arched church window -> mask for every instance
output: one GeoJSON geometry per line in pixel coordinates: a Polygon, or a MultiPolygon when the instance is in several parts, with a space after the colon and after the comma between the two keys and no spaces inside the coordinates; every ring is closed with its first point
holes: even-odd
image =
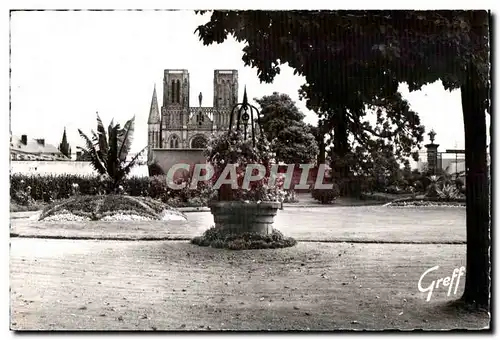
{"type": "Polygon", "coordinates": [[[175,135],[173,135],[170,140],[170,148],[175,149],[173,148],[178,148],[179,146],[179,141],[177,136],[175,135]]]}
{"type": "Polygon", "coordinates": [[[229,105],[229,85],[230,87],[229,81],[226,81],[223,87],[224,93],[224,105],[229,105]]]}
{"type": "Polygon", "coordinates": [[[176,87],[176,102],[179,103],[180,103],[180,80],[177,80],[176,87]]]}
{"type": "Polygon", "coordinates": [[[204,136],[198,135],[200,136],[195,136],[192,140],[191,144],[191,148],[195,148],[202,149],[206,147],[207,143],[207,142],[204,136]]]}
{"type": "Polygon", "coordinates": [[[201,110],[197,115],[196,120],[198,125],[201,126],[203,124],[204,120],[204,116],[201,110]]]}
{"type": "Polygon", "coordinates": [[[217,91],[219,98],[219,105],[224,105],[224,92],[223,90],[225,85],[225,81],[223,80],[221,80],[220,84],[218,86],[218,91],[217,91]]]}
{"type": "Polygon", "coordinates": [[[175,80],[172,80],[171,85],[171,103],[174,103],[175,101],[175,80]]]}
{"type": "Polygon", "coordinates": [[[231,86],[233,86],[229,83],[227,86],[227,94],[228,92],[227,99],[227,105],[229,106],[233,105],[231,98],[231,92],[232,94],[231,86]]]}

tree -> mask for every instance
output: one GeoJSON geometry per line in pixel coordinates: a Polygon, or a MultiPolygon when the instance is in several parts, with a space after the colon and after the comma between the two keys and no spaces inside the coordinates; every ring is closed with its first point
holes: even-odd
{"type": "MultiPolygon", "coordinates": [[[[406,148],[409,144],[418,148],[423,139],[423,128],[420,124],[418,115],[410,110],[407,104],[397,92],[398,82],[388,74],[379,77],[378,65],[363,56],[359,62],[356,58],[346,59],[346,55],[359,56],[355,53],[371,55],[370,48],[350,40],[354,35],[350,30],[350,13],[360,12],[342,12],[347,14],[348,18],[325,11],[314,12],[300,11],[278,11],[274,12],[252,11],[229,12],[221,11],[214,11],[208,24],[197,27],[200,37],[206,45],[213,42],[222,43],[230,33],[239,41],[244,41],[248,44],[244,49],[243,59],[246,65],[257,67],[260,80],[270,82],[280,71],[279,65],[286,62],[299,75],[305,76],[307,84],[303,86],[300,93],[307,101],[307,106],[318,113],[333,132],[333,151],[339,159],[345,158],[352,146],[348,136],[364,132],[379,138],[393,139],[396,145],[405,146],[394,151],[403,153],[400,157],[408,157],[411,151],[406,148]],[[367,105],[371,105],[370,109],[378,107],[381,111],[375,127],[364,119],[368,111],[367,105]],[[383,111],[393,111],[385,115],[383,111]],[[399,107],[397,111],[391,109],[399,107]]],[[[349,170],[338,163],[334,165],[341,177],[346,177],[349,170]]],[[[366,30],[362,36],[370,37],[374,32],[366,30]]]]}
{"type": "Polygon", "coordinates": [[[397,185],[401,178],[400,164],[394,154],[392,145],[383,139],[373,141],[369,148],[362,145],[356,146],[348,155],[347,159],[354,174],[358,180],[363,182],[364,186],[373,191],[383,192],[391,185],[397,185]]]}
{"type": "Polygon", "coordinates": [[[265,96],[259,99],[253,99],[260,105],[261,111],[260,124],[267,138],[271,143],[272,150],[276,155],[276,160],[284,162],[287,164],[295,164],[308,163],[316,158],[318,152],[318,148],[315,137],[310,131],[308,127],[303,121],[305,115],[299,111],[295,104],[288,95],[275,92],[270,96],[265,96]]]}
{"type": "Polygon", "coordinates": [[[66,133],[66,129],[64,129],[62,140],[59,146],[59,151],[64,155],[69,158],[71,158],[71,149],[68,142],[67,141],[66,133]]]}
{"type": "Polygon", "coordinates": [[[326,160],[326,149],[328,142],[324,140],[326,139],[326,135],[328,132],[324,125],[322,121],[318,121],[318,126],[314,126],[310,124],[308,124],[309,131],[312,133],[315,139],[318,146],[318,151],[317,164],[324,164],[326,160]]]}
{"type": "Polygon", "coordinates": [[[135,117],[127,121],[122,129],[120,124],[114,124],[112,120],[109,125],[107,135],[103,123],[97,113],[97,133],[92,130],[92,139],[87,136],[78,128],[79,133],[86,143],[86,147],[78,147],[83,153],[82,157],[90,159],[91,166],[101,175],[106,177],[109,181],[109,185],[108,192],[115,192],[136,163],[139,157],[145,148],[135,155],[131,160],[127,162],[127,157],[130,151],[134,129],[134,125],[135,117]]]}
{"type": "MultiPolygon", "coordinates": [[[[209,22],[198,27],[197,31],[204,44],[223,43],[230,33],[238,42],[245,41],[243,60],[245,64],[257,68],[260,79],[269,83],[280,71],[280,64],[287,63],[298,74],[307,78],[300,94],[307,98],[309,107],[315,107],[320,116],[328,116],[333,126],[335,140],[334,151],[341,156],[348,152],[347,135],[350,123],[362,115],[366,106],[398,95],[397,90],[400,83],[407,82],[411,91],[418,90],[426,84],[441,80],[446,90],[460,88],[465,130],[465,153],[467,172],[467,265],[464,301],[489,307],[490,276],[489,201],[485,114],[490,111],[489,96],[490,65],[489,58],[490,17],[486,11],[244,11],[237,12],[213,11],[209,22]]],[[[402,137],[411,135],[405,126],[396,128],[402,137]]],[[[411,123],[412,117],[406,116],[411,123]]]]}

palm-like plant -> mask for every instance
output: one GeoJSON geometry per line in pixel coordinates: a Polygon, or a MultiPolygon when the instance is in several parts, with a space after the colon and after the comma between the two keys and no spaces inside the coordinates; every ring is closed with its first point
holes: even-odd
{"type": "Polygon", "coordinates": [[[426,178],[428,179],[430,184],[428,185],[426,195],[428,197],[435,198],[439,197],[439,188],[438,186],[440,178],[439,177],[435,175],[432,175],[426,178]]]}
{"type": "Polygon", "coordinates": [[[92,140],[79,129],[77,130],[86,143],[86,147],[78,147],[89,160],[92,166],[99,174],[108,180],[110,185],[107,191],[116,192],[124,178],[129,174],[132,168],[137,162],[140,155],[146,148],[143,149],[138,153],[127,163],[127,156],[130,151],[134,129],[135,116],[126,122],[123,128],[118,124],[114,124],[112,119],[109,125],[107,134],[101,119],[97,113],[97,133],[92,129],[92,140]]]}
{"type": "Polygon", "coordinates": [[[446,184],[440,189],[438,189],[438,192],[439,198],[446,199],[455,199],[459,197],[459,192],[454,185],[446,184]]]}

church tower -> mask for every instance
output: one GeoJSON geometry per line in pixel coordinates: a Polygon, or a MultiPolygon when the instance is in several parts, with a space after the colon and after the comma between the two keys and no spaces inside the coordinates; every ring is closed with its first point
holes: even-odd
{"type": "Polygon", "coordinates": [[[215,111],[217,112],[214,118],[215,129],[227,129],[229,124],[229,116],[232,109],[237,102],[238,94],[238,70],[214,70],[214,99],[213,103],[215,111]]]}
{"type": "Polygon", "coordinates": [[[163,120],[162,133],[161,147],[166,148],[182,148],[187,146],[187,135],[186,131],[189,118],[189,74],[187,70],[183,69],[179,70],[168,69],[164,71],[164,84],[162,114],[163,120]]]}
{"type": "Polygon", "coordinates": [[[156,84],[154,87],[151,103],[148,121],[148,144],[149,148],[156,148],[160,147],[160,116],[158,106],[157,96],[156,89],[156,84]]]}

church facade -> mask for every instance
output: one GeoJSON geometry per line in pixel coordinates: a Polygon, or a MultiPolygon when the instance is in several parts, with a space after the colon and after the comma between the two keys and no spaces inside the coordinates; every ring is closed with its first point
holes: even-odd
{"type": "Polygon", "coordinates": [[[162,105],[159,111],[156,87],[154,88],[148,121],[148,148],[151,153],[156,149],[169,149],[173,150],[184,149],[203,149],[206,145],[209,136],[214,132],[227,130],[231,111],[233,107],[237,102],[238,94],[238,70],[214,70],[213,89],[213,107],[206,107],[202,105],[203,98],[201,92],[198,97],[199,107],[190,107],[190,86],[188,70],[164,70],[162,105]]]}

